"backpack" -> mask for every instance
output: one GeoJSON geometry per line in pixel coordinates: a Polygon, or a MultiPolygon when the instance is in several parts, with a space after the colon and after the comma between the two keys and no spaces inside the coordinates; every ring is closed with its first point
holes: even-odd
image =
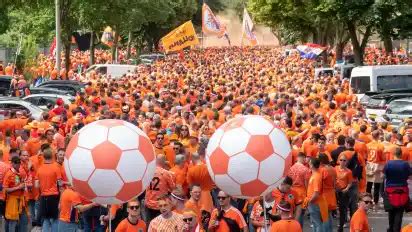
{"type": "Polygon", "coordinates": [[[359,161],[357,152],[355,152],[351,158],[349,160],[347,164],[347,168],[351,170],[352,172],[352,176],[358,180],[359,180],[362,178],[362,174],[363,168],[360,163],[359,161]]]}

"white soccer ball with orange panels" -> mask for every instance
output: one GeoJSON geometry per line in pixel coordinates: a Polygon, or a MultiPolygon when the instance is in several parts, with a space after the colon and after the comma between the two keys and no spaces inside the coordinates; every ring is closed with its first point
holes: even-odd
{"type": "Polygon", "coordinates": [[[153,145],[145,133],[132,124],[121,120],[115,120],[110,119],[97,121],[87,125],[77,132],[70,142],[67,148],[64,164],[67,177],[72,184],[75,190],[88,199],[99,204],[117,204],[125,202],[137,196],[143,192],[150,183],[153,177],[156,166],[156,162],[153,145]]]}
{"type": "Polygon", "coordinates": [[[247,115],[234,118],[222,125],[211,137],[206,150],[206,161],[209,173],[217,186],[229,195],[239,198],[248,198],[261,196],[271,191],[280,184],[290,168],[292,160],[291,149],[288,139],[284,132],[273,123],[261,116],[253,115],[247,115]]]}

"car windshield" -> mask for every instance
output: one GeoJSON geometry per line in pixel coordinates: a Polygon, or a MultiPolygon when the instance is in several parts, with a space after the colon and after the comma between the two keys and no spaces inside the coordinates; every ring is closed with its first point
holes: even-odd
{"type": "Polygon", "coordinates": [[[390,113],[395,114],[412,114],[412,101],[393,101],[389,106],[390,113]]]}

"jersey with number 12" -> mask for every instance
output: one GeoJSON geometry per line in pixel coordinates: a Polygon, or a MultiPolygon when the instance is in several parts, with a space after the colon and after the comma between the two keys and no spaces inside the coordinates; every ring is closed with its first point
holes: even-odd
{"type": "Polygon", "coordinates": [[[153,178],[150,184],[146,190],[145,201],[145,203],[148,208],[158,210],[157,200],[158,198],[167,194],[171,192],[175,187],[174,179],[172,173],[160,167],[157,167],[153,178]]]}

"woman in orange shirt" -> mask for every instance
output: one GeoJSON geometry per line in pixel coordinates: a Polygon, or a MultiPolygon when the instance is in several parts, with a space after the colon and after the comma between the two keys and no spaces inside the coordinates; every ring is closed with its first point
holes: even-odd
{"type": "Polygon", "coordinates": [[[348,161],[347,157],[343,154],[341,154],[338,160],[339,166],[336,166],[335,168],[337,176],[336,183],[336,190],[338,198],[339,211],[339,215],[341,215],[339,219],[339,225],[338,232],[343,232],[343,227],[346,222],[346,218],[350,196],[348,192],[352,185],[353,178],[352,175],[352,171],[346,167],[347,161],[348,161]],[[341,216],[344,215],[346,216],[341,216]]]}

